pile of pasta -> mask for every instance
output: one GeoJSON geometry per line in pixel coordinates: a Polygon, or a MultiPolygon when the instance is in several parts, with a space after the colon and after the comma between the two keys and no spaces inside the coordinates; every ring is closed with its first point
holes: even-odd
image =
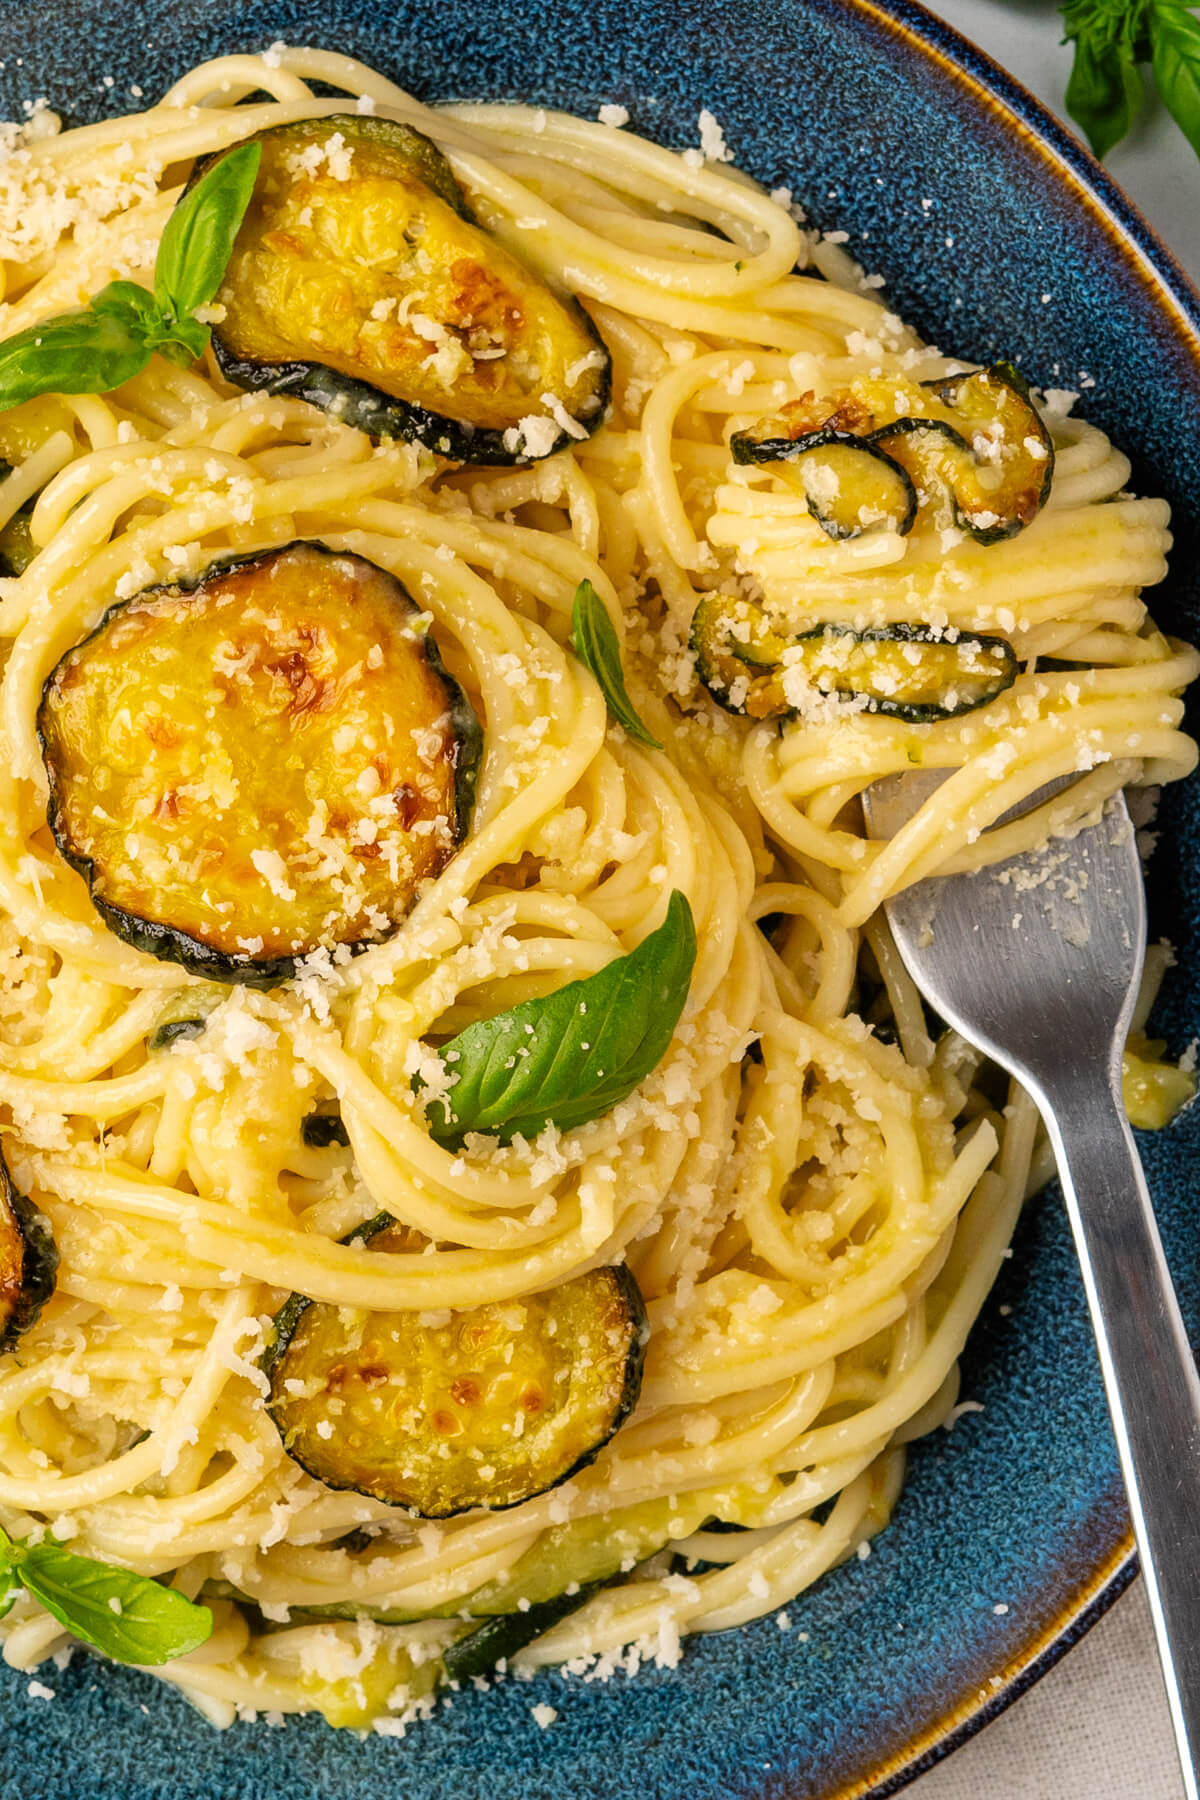
{"type": "MultiPolygon", "coordinates": [[[[979,1058],[951,1032],[934,1039],[879,912],[885,897],[932,873],[970,869],[1068,829],[1122,786],[1178,779],[1196,759],[1179,721],[1196,654],[1155,630],[1140,594],[1166,572],[1167,505],[1127,493],[1127,459],[1053,394],[1040,403],[1057,457],[1048,502],[1021,534],[991,545],[924,523],[834,543],[775,472],[732,463],[728,436],[798,398],[866,376],[928,380],[964,366],[919,342],[842,251],[721,158],[661,149],[616,126],[488,103],[429,111],[372,70],[329,52],[278,49],[201,66],[147,111],[59,133],[39,112],[3,165],[0,335],[80,304],[112,278],[147,281],[163,226],[194,160],[274,124],[354,108],[408,120],[440,145],[482,222],[550,282],[577,295],[614,359],[611,409],[599,431],[523,468],[458,467],[404,441],[373,439],[298,399],[235,391],[208,359],[187,370],[161,360],[108,396],[40,398],[0,417],[0,525],[34,495],[31,564],[0,586],[4,784],[0,785],[0,1128],[14,1180],[49,1218],[61,1257],[56,1294],[0,1369],[0,1523],[169,1581],[217,1615],[209,1643],[156,1671],[222,1725],[241,1713],[320,1710],[333,1722],[401,1733],[456,1622],[431,1617],[570,1533],[659,1544],[519,1655],[516,1670],[673,1664],[683,1637],[774,1614],[887,1525],[909,1443],[953,1414],[957,1359],[1030,1192],[1047,1174],[1032,1103],[979,1077],[979,1058]],[[486,728],[472,832],[391,938],[358,956],[310,956],[299,978],[265,993],[230,986],[199,1035],[151,1051],[149,1034],[192,977],[112,936],[51,840],[35,717],[46,676],[116,599],[200,572],[217,557],[303,539],[358,553],[399,578],[423,610],[486,728]],[[260,1358],[273,1315],[290,1291],[341,1307],[442,1312],[526,1295],[618,1260],[637,1277],[651,1326],[638,1408],[589,1469],[523,1505],[432,1522],[315,1481],[288,1457],[265,1407],[260,1358]],[[450,1151],[432,1141],[411,1086],[429,1042],[600,968],[659,924],[673,889],[689,898],[699,946],[689,999],[668,1055],[628,1101],[572,1132],[450,1151]],[[716,591],[767,603],[790,627],[911,621],[1008,637],[1023,668],[1011,689],[982,709],[928,724],[832,707],[826,717],[756,723],[719,709],[698,681],[687,635],[697,602],[716,591]],[[620,620],[628,691],[663,751],[628,739],[569,644],[573,595],[586,579],[620,620]],[[870,782],[915,764],[952,772],[893,842],[867,839],[857,799],[870,782]],[[412,1231],[413,1254],[381,1257],[346,1237],[383,1209],[412,1231]],[[336,1098],[350,1146],[306,1146],[303,1117],[336,1098]],[[1073,789],[991,834],[992,822],[1051,779],[1076,771],[1073,789]]],[[[64,1628],[25,1596],[0,1625],[7,1662],[25,1670],[64,1647],[64,1628]]]]}

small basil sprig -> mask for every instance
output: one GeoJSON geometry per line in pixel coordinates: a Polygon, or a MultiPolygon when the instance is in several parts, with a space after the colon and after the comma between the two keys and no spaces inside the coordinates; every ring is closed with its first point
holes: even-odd
{"type": "Polygon", "coordinates": [[[8,1612],[22,1587],[75,1636],[120,1662],[146,1666],[161,1664],[198,1647],[210,1637],[214,1625],[212,1612],[152,1579],[97,1560],[71,1553],[48,1541],[32,1545],[12,1539],[0,1529],[0,1616],[8,1612]]]}
{"type": "Polygon", "coordinates": [[[532,1139],[550,1123],[565,1131],[597,1118],[625,1099],[665,1056],[686,1000],[697,949],[692,914],[685,895],[674,891],[663,922],[632,951],[591,976],[468,1027],[443,1047],[439,1054],[454,1082],[448,1093],[428,1100],[426,1115],[432,1137],[447,1149],[459,1147],[468,1132],[487,1133],[506,1143],[518,1133],[532,1139]]]}
{"type": "Polygon", "coordinates": [[[609,713],[631,738],[651,748],[661,750],[664,746],[649,731],[632,705],[626,689],[617,635],[606,607],[590,582],[585,579],[579,583],[574,598],[572,618],[572,638],[576,655],[597,681],[605,698],[609,713]]]}
{"type": "Polygon", "coordinates": [[[1061,8],[1067,41],[1074,43],[1074,61],[1066,92],[1067,112],[1082,127],[1095,154],[1102,157],[1127,134],[1143,102],[1141,65],[1149,63],[1164,104],[1200,155],[1200,22],[1188,0],[1066,0],[1061,8]]]}
{"type": "Polygon", "coordinates": [[[254,186],[261,157],[261,144],[244,143],[217,161],[175,207],[164,231],[156,257],[153,295],[132,281],[112,282],[94,296],[86,309],[50,318],[0,342],[0,411],[45,393],[106,393],[139,374],[155,351],[185,367],[205,351],[211,331],[193,315],[216,296],[254,186]]]}

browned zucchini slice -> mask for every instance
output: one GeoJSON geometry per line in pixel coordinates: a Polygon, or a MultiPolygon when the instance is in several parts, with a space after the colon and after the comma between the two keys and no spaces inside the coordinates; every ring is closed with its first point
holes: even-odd
{"type": "Polygon", "coordinates": [[[980,543],[992,543],[1016,534],[1033,520],[1049,495],[1055,457],[1051,437],[1031,401],[1028,384],[1010,362],[1001,361],[973,374],[956,376],[931,384],[931,391],[949,410],[954,424],[967,441],[962,451],[942,449],[944,476],[952,494],[957,523],[980,543]]]}
{"type": "Polygon", "coordinates": [[[779,477],[803,491],[811,513],[831,538],[854,537],[877,525],[905,534],[913,527],[919,504],[948,495],[953,522],[980,543],[988,544],[1016,534],[1035,517],[1048,494],[1053,471],[1053,446],[1021,376],[1009,362],[999,362],[982,371],[918,386],[895,376],[861,381],[839,394],[819,400],[810,392],[752,430],[733,435],[730,448],[735,463],[771,466],[779,477]]]}
{"type": "Polygon", "coordinates": [[[700,680],[723,708],[758,720],[802,712],[804,695],[836,696],[861,703],[859,708],[920,724],[953,717],[988,703],[1013,684],[1018,667],[1013,649],[1006,639],[963,632],[947,634],[904,622],[859,632],[831,622],[791,637],[775,631],[761,609],[746,600],[713,594],[701,600],[692,620],[691,643],[700,680]]]}
{"type": "Polygon", "coordinates": [[[836,540],[857,537],[874,525],[905,535],[911,530],[917,508],[917,494],[905,468],[874,443],[841,432],[821,429],[794,440],[783,437],[760,439],[740,434],[730,441],[736,464],[770,464],[781,479],[804,495],[808,511],[828,536],[836,540]]]}
{"type": "MultiPolygon", "coordinates": [[[[623,1266],[593,1270],[544,1293],[452,1313],[444,1324],[422,1323],[418,1312],[365,1312],[291,1297],[276,1317],[274,1341],[264,1365],[270,1381],[269,1408],[288,1454],[328,1487],[355,1491],[434,1519],[471,1509],[511,1507],[563,1481],[591,1461],[628,1415],[639,1393],[646,1330],[643,1304],[633,1278],[623,1266]]],[[[371,1249],[388,1250],[391,1229],[371,1236],[371,1249]]]]}
{"type": "Polygon", "coordinates": [[[427,137],[395,121],[353,114],[279,126],[260,135],[263,161],[218,299],[225,313],[212,342],[224,375],[237,386],[295,393],[372,435],[411,439],[458,461],[511,464],[540,458],[599,425],[609,390],[610,358],[576,303],[560,297],[476,223],[445,159],[427,137]]]}
{"type": "Polygon", "coordinates": [[[88,882],[93,903],[114,932],[136,947],[218,981],[267,986],[294,975],[297,960],[322,946],[361,949],[388,936],[407,913],[421,884],[443,869],[467,829],[480,744],[478,722],[396,578],[361,558],[302,542],[214,565],[192,585],[156,587],[110,609],[92,635],[64,656],[44,686],[38,728],[50,786],[48,817],[59,849],[88,882]]]}
{"type": "Polygon", "coordinates": [[[33,1324],[54,1291],[59,1257],[50,1226],[44,1214],[14,1186],[4,1155],[0,1151],[0,1354],[12,1350],[21,1334],[33,1324]]]}

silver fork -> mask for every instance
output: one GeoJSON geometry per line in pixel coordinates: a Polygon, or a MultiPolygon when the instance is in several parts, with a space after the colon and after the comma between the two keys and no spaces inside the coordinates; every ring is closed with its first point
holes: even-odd
{"type": "MultiPolygon", "coordinates": [[[[1188,1800],[1200,1799],[1200,1384],[1121,1097],[1121,1055],[1139,982],[1146,937],[1145,896],[1135,834],[1122,795],[1093,823],[1041,853],[1028,853],[980,873],[924,880],[889,900],[885,910],[899,952],[918,989],[955,1030],[1018,1079],[1038,1106],[1053,1147],[1078,1252],[1157,1639],[1188,1800]],[[1040,868],[1051,873],[1032,886],[1040,868]]],[[[863,798],[868,830],[876,838],[892,838],[945,776],[931,771],[879,780],[863,798]]]]}

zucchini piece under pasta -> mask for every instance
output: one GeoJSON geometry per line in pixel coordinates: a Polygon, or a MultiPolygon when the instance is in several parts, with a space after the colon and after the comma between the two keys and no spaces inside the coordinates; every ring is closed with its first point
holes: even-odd
{"type": "MultiPolygon", "coordinates": [[[[422,1314],[341,1308],[293,1295],[276,1316],[273,1342],[263,1364],[270,1383],[269,1409],[288,1454],[325,1486],[353,1490],[428,1518],[445,1518],[472,1508],[498,1509],[515,1505],[556,1485],[590,1463],[628,1415],[639,1393],[646,1332],[644,1308],[636,1284],[623,1266],[593,1270],[545,1292],[449,1314],[444,1323],[421,1323],[422,1314]]],[[[386,1219],[356,1234],[386,1253],[397,1229],[386,1219]]]]}
{"type": "Polygon", "coordinates": [[[424,881],[440,872],[467,831],[481,738],[474,712],[442,663],[401,583],[365,559],[299,541],[281,549],[217,563],[191,584],[153,588],[111,609],[91,635],[63,657],[45,685],[37,723],[50,786],[48,819],[61,853],[85,878],[95,907],[115,933],[138,948],[220,981],[267,986],[293,975],[298,959],[322,946],[366,947],[395,931],[424,881]]]}
{"type": "Polygon", "coordinates": [[[461,1684],[473,1679],[490,1675],[501,1661],[508,1661],[518,1652],[586,1603],[598,1589],[600,1584],[592,1584],[517,1611],[493,1617],[447,1647],[443,1659],[447,1680],[461,1684]]]}

